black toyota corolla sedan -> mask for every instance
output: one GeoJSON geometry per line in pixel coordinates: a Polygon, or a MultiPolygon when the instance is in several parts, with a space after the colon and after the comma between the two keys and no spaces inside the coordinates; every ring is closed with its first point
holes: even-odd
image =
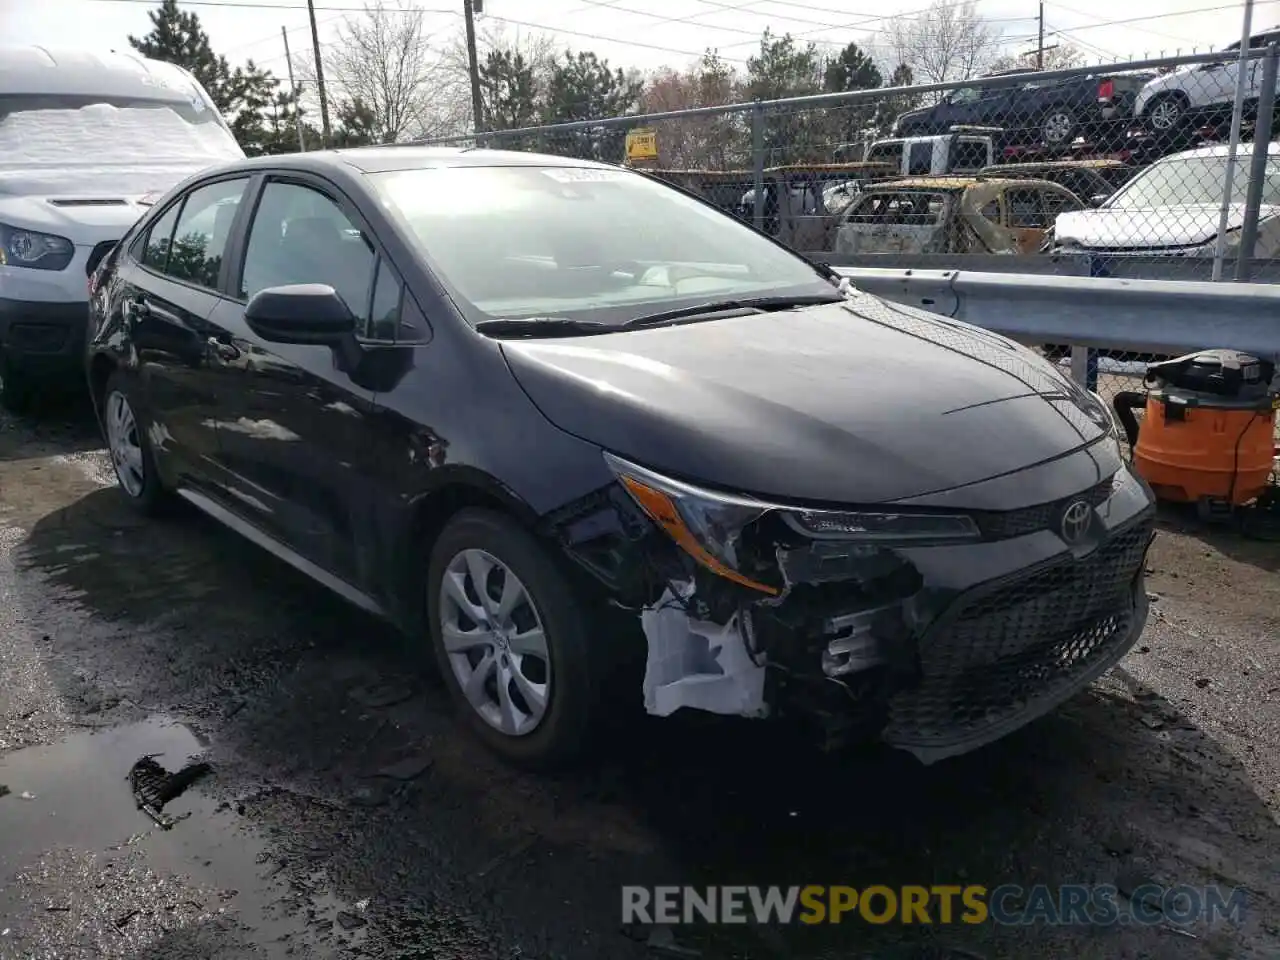
{"type": "Polygon", "coordinates": [[[435,658],[463,717],[488,744],[512,761],[543,765],[581,755],[609,712],[628,700],[659,716],[685,708],[731,715],[802,719],[832,742],[877,738],[931,762],[987,743],[1047,712],[1119,660],[1144,628],[1143,560],[1152,536],[1153,498],[1122,460],[1108,407],[1027,349],[996,335],[869,296],[697,198],[638,173],[578,160],[492,151],[389,147],[255,159],[208,171],[180,185],[143,217],[92,276],[87,375],[124,498],[146,513],[184,499],[355,603],[386,617],[435,658]]]}

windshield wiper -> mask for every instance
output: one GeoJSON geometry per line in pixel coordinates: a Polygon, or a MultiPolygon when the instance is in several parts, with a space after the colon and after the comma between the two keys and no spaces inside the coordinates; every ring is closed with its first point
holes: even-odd
{"type": "Polygon", "coordinates": [[[503,318],[486,319],[476,322],[474,326],[476,330],[487,335],[497,337],[550,337],[584,335],[605,333],[618,328],[600,321],[576,319],[565,317],[545,316],[547,317],[503,318]]]}
{"type": "Polygon", "coordinates": [[[639,316],[624,323],[617,329],[633,329],[658,325],[682,319],[708,314],[737,310],[753,310],[766,311],[783,310],[798,307],[843,302],[843,298],[829,294],[800,296],[775,296],[711,301],[688,307],[639,316]]]}

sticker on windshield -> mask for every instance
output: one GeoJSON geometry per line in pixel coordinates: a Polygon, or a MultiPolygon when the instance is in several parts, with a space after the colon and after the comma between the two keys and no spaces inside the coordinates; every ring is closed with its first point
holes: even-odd
{"type": "Polygon", "coordinates": [[[543,173],[549,177],[561,183],[588,182],[597,182],[617,180],[626,175],[619,171],[586,167],[549,167],[543,169],[543,173]]]}

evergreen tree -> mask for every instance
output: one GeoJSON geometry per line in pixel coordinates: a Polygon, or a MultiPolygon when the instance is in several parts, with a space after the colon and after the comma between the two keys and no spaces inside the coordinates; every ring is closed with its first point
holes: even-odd
{"type": "Polygon", "coordinates": [[[269,71],[259,68],[251,61],[233,70],[225,57],[214,52],[197,14],[180,10],[176,0],[163,0],[158,8],[148,13],[153,29],[143,37],[128,36],[131,46],[144,56],[178,65],[188,70],[208,93],[247,154],[254,155],[266,152],[269,140],[267,133],[267,113],[276,102],[279,83],[269,71]]]}
{"type": "MultiPolygon", "coordinates": [[[[591,52],[566,52],[551,64],[542,122],[551,124],[587,119],[600,119],[638,112],[644,86],[642,81],[618,69],[611,69],[607,62],[591,52]]],[[[614,163],[622,162],[625,148],[625,130],[616,126],[605,128],[594,128],[547,136],[547,149],[557,153],[614,163]]]]}

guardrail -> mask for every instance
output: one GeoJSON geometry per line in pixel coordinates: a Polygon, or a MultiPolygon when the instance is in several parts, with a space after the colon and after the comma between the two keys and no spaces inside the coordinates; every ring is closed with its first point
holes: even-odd
{"type": "Polygon", "coordinates": [[[1234,348],[1265,358],[1280,358],[1280,286],[1251,283],[1223,283],[1029,275],[945,270],[886,269],[834,267],[860,289],[889,300],[918,307],[991,330],[1028,344],[1086,345],[1090,348],[1180,355],[1205,348],[1234,348]]]}
{"type": "MultiPolygon", "coordinates": [[[[1107,277],[1122,279],[1208,281],[1212,279],[1213,258],[1190,258],[1163,256],[1100,256],[1083,254],[1029,255],[956,254],[845,254],[828,251],[806,251],[802,254],[811,260],[824,262],[833,267],[867,269],[881,273],[889,263],[895,269],[900,269],[1073,277],[1107,277]]],[[[1244,263],[1245,276],[1253,283],[1280,283],[1280,259],[1251,259],[1244,263]]],[[[1224,276],[1236,276],[1236,260],[1229,257],[1224,260],[1224,276]]]]}

